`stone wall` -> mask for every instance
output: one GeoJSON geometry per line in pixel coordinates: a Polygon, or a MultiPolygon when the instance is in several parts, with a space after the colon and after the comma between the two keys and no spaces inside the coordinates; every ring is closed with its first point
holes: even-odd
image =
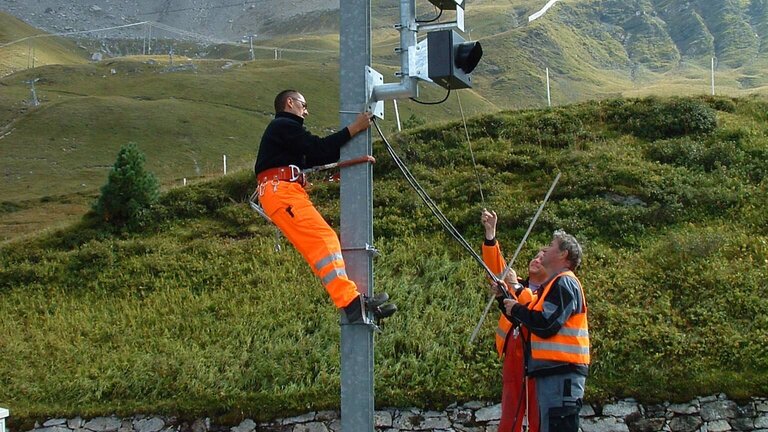
{"type": "MultiPolygon", "coordinates": [[[[715,432],[738,431],[768,432],[768,398],[756,398],[740,403],[729,400],[723,394],[697,398],[687,403],[644,405],[628,399],[600,406],[586,404],[581,411],[581,432],[715,432]]],[[[130,418],[102,417],[87,420],[79,418],[69,419],[51,419],[36,425],[32,432],[338,432],[340,428],[339,413],[332,411],[320,411],[260,424],[247,418],[235,427],[212,424],[210,419],[200,419],[190,422],[180,421],[173,417],[153,416],[135,416],[130,418]]],[[[497,432],[501,409],[500,404],[469,402],[464,404],[453,404],[443,411],[427,411],[415,408],[398,409],[394,408],[375,411],[375,430],[383,432],[418,431],[447,432],[497,432]]]]}

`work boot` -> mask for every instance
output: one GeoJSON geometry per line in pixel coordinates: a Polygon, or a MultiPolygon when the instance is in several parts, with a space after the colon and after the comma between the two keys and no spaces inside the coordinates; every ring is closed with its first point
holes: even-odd
{"type": "Polygon", "coordinates": [[[387,303],[380,306],[378,306],[372,309],[374,316],[377,321],[391,316],[397,311],[396,305],[391,303],[387,303]]]}
{"type": "Polygon", "coordinates": [[[389,299],[389,295],[385,292],[375,294],[372,298],[366,298],[365,302],[367,310],[373,313],[374,317],[377,321],[392,315],[398,310],[395,304],[387,303],[389,299]]]}
{"type": "Polygon", "coordinates": [[[358,296],[358,297],[351,301],[348,305],[343,308],[348,324],[364,323],[368,323],[365,314],[364,302],[362,296],[358,296]]]}
{"type": "Polygon", "coordinates": [[[385,303],[389,300],[389,296],[386,292],[376,293],[373,297],[364,296],[367,310],[372,310],[380,306],[385,303]]]}

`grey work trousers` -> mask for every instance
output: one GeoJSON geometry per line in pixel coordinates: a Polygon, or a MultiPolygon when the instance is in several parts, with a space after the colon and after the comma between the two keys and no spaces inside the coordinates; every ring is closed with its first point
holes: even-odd
{"type": "Polygon", "coordinates": [[[535,377],[536,389],[540,420],[540,432],[578,432],[579,424],[579,413],[582,403],[584,392],[586,377],[580,374],[571,373],[548,376],[535,377]]]}

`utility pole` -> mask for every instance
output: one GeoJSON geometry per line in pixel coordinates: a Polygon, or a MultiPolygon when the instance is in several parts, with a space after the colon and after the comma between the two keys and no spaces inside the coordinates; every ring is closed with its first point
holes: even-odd
{"type": "Polygon", "coordinates": [[[253,34],[245,36],[249,39],[250,47],[250,55],[251,61],[254,61],[255,59],[255,55],[253,45],[253,38],[257,36],[258,35],[253,34]]]}
{"type": "Polygon", "coordinates": [[[24,82],[30,85],[31,93],[31,97],[30,104],[34,107],[36,107],[40,105],[39,101],[36,94],[35,83],[40,79],[38,78],[34,78],[36,79],[31,79],[24,82]]]}
{"type": "Polygon", "coordinates": [[[546,81],[547,93],[547,97],[548,107],[551,107],[551,100],[550,81],[549,70],[547,66],[546,71],[546,81]]]}
{"type": "Polygon", "coordinates": [[[147,54],[151,55],[151,46],[152,28],[152,24],[150,23],[148,23],[148,28],[147,47],[147,54]]]}
{"type": "MultiPolygon", "coordinates": [[[[373,213],[372,206],[373,169],[371,164],[357,164],[341,169],[341,245],[349,276],[362,294],[373,296],[373,213]]],[[[364,324],[348,324],[342,313],[341,338],[341,432],[374,432],[374,359],[373,326],[364,324]]],[[[366,90],[366,67],[371,65],[371,0],[340,0],[340,118],[342,127],[350,124],[365,107],[368,97],[366,90]]],[[[355,136],[350,143],[341,149],[341,159],[345,160],[372,154],[371,133],[370,129],[355,136]]]]}

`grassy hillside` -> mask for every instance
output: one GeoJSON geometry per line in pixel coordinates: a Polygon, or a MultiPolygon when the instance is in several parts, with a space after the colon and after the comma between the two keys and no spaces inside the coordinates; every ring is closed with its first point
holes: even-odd
{"type": "MultiPolygon", "coordinates": [[[[0,79],[4,104],[0,114],[2,152],[0,158],[4,171],[4,186],[0,194],[0,200],[11,204],[18,212],[0,212],[0,232],[5,239],[39,229],[53,218],[49,205],[78,204],[82,213],[103,182],[120,146],[133,141],[148,155],[150,168],[165,185],[179,185],[183,178],[194,179],[222,173],[223,155],[227,155],[228,170],[252,167],[260,137],[273,112],[273,97],[284,88],[299,88],[310,102],[310,116],[306,124],[315,134],[323,135],[338,127],[338,68],[334,65],[281,60],[249,62],[176,60],[176,66],[190,66],[185,70],[172,70],[168,64],[168,57],[129,58],[84,65],[53,65],[22,72],[0,79]],[[23,81],[38,77],[37,94],[42,103],[38,108],[30,108],[23,100],[29,97],[23,81]],[[19,224],[19,219],[30,220],[31,224],[19,224]]],[[[400,103],[402,120],[449,119],[459,116],[457,98],[453,98],[435,109],[408,102],[400,103]]],[[[467,115],[494,110],[495,106],[472,92],[463,92],[462,103],[467,115]]],[[[388,103],[385,126],[389,131],[394,128],[393,106],[388,103]]],[[[441,97],[443,93],[431,89],[422,95],[427,101],[441,97]]]]}
{"type": "MultiPolygon", "coordinates": [[[[141,51],[141,40],[115,42],[122,57],[84,65],[82,51],[66,39],[36,38],[33,44],[1,45],[38,32],[7,15],[0,15],[0,60],[14,58],[25,62],[17,73],[0,78],[0,138],[4,185],[0,192],[0,239],[5,240],[78,219],[89,207],[120,145],[133,140],[150,156],[151,168],[166,186],[221,173],[223,154],[227,154],[229,170],[250,167],[261,130],[269,119],[272,95],[284,87],[297,87],[306,93],[313,107],[308,125],[318,135],[338,126],[338,33],[332,22],[335,12],[304,16],[290,23],[270,23],[284,32],[274,40],[256,40],[255,62],[250,62],[249,46],[236,43],[212,46],[162,39],[153,41],[154,56],[129,56],[141,51]],[[28,105],[30,91],[24,81],[36,79],[41,106],[34,110],[28,105]],[[175,48],[174,66],[189,65],[187,70],[168,69],[170,47],[175,48]],[[31,47],[35,48],[37,69],[25,70],[31,47]],[[281,60],[274,61],[274,48],[281,48],[281,60]]],[[[725,2],[720,9],[705,1],[650,0],[616,1],[579,0],[558,3],[542,18],[529,25],[526,18],[540,6],[519,0],[477,0],[468,5],[466,29],[473,39],[481,40],[486,53],[474,75],[475,89],[461,93],[465,110],[471,114],[492,112],[499,108],[528,108],[546,106],[546,67],[550,71],[552,101],[555,106],[579,101],[617,97],[642,97],[656,94],[689,96],[711,93],[710,58],[717,56],[716,94],[735,96],[765,93],[768,88],[763,40],[768,14],[765,1],[725,2]]],[[[373,56],[375,65],[391,83],[399,61],[394,52],[399,34],[391,27],[398,14],[397,3],[373,1],[373,56]]],[[[445,105],[426,107],[401,100],[401,119],[410,126],[459,118],[456,94],[445,105]]],[[[443,89],[422,85],[422,100],[439,100],[443,95],[443,89]]],[[[434,14],[432,7],[419,3],[418,16],[428,18],[434,14]]],[[[386,130],[394,130],[392,104],[387,104],[386,130]]],[[[87,45],[92,52],[109,39],[105,38],[87,45]]]]}
{"type": "Polygon", "coordinates": [[[86,53],[80,49],[71,41],[58,37],[32,37],[45,34],[45,33],[5,13],[0,12],[0,77],[34,66],[40,66],[52,64],[77,64],[86,62],[86,53]],[[23,38],[30,38],[21,42],[13,43],[23,38]]]}
{"type": "MultiPolygon", "coordinates": [[[[696,395],[724,392],[735,398],[768,394],[768,301],[763,294],[768,268],[768,134],[765,99],[676,99],[610,100],[554,109],[498,113],[472,117],[468,125],[485,194],[482,203],[461,125],[453,121],[390,137],[408,166],[463,234],[479,247],[482,234],[477,217],[482,206],[494,209],[500,214],[499,238],[508,255],[515,246],[557,170],[564,174],[521,257],[523,263],[556,227],[574,233],[584,245],[585,261],[579,272],[588,296],[593,357],[586,397],[593,401],[629,396],[645,401],[684,401],[696,395]]],[[[87,222],[60,231],[4,245],[0,257],[0,363],[0,405],[13,407],[18,422],[40,417],[138,412],[165,412],[180,415],[210,415],[232,423],[243,417],[262,419],[339,406],[339,331],[337,316],[321,286],[291,246],[276,254],[273,232],[244,202],[254,179],[245,172],[168,191],[152,211],[149,226],[142,232],[112,235],[87,222]]],[[[499,399],[501,368],[493,350],[493,318],[487,322],[477,346],[465,344],[487,298],[482,272],[441,229],[411,192],[378,142],[375,147],[374,233],[382,256],[376,260],[376,289],[388,291],[401,308],[376,338],[376,389],[378,406],[442,406],[457,400],[499,399]]],[[[312,193],[322,212],[338,227],[338,184],[316,181],[312,193]]]]}

